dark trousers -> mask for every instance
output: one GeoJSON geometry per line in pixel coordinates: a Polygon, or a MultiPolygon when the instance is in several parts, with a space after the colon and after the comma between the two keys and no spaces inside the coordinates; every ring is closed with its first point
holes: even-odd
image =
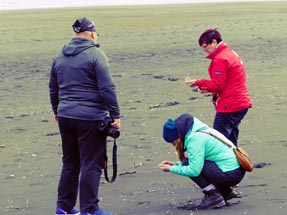
{"type": "Polygon", "coordinates": [[[62,142],[62,150],[63,154],[62,161],[62,170],[58,188],[58,195],[57,206],[69,212],[76,204],[78,192],[79,188],[79,193],[80,209],[81,213],[93,212],[99,208],[98,204],[99,200],[98,196],[98,192],[102,171],[104,164],[104,160],[106,153],[106,136],[99,132],[97,129],[101,121],[89,120],[82,120],[59,117],[58,121],[62,142]]]}
{"type": "Polygon", "coordinates": [[[231,191],[231,187],[239,183],[243,178],[245,174],[245,171],[241,168],[226,172],[223,172],[215,163],[211,161],[205,160],[205,162],[202,171],[198,177],[189,177],[202,189],[211,184],[213,184],[216,188],[222,195],[226,195],[230,193],[231,191]]]}
{"type": "Polygon", "coordinates": [[[237,146],[237,142],[239,133],[239,125],[241,121],[244,117],[248,111],[248,109],[245,109],[237,112],[227,113],[216,113],[214,121],[213,128],[220,132],[221,133],[231,141],[232,141],[235,146],[237,146]]]}

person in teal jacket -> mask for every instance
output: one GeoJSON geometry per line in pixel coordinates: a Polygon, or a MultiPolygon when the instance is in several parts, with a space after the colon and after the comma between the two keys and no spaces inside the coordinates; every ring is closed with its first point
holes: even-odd
{"type": "MultiPolygon", "coordinates": [[[[163,137],[165,141],[171,143],[176,149],[180,162],[164,161],[159,164],[160,168],[165,172],[169,172],[190,178],[200,187],[205,195],[200,204],[191,207],[195,209],[204,209],[217,208],[225,205],[227,201],[233,198],[238,198],[242,197],[231,188],[238,184],[243,178],[246,172],[240,166],[232,149],[216,138],[200,131],[210,129],[207,125],[203,123],[198,119],[188,114],[183,114],[175,119],[170,118],[163,124],[163,137]]],[[[213,132],[217,132],[214,128],[213,132]]]]}

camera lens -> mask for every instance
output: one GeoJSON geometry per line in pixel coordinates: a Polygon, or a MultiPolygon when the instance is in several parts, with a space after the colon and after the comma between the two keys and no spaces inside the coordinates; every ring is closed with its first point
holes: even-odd
{"type": "Polygon", "coordinates": [[[120,131],[114,128],[110,128],[108,132],[108,135],[114,138],[118,138],[120,135],[120,131]]]}

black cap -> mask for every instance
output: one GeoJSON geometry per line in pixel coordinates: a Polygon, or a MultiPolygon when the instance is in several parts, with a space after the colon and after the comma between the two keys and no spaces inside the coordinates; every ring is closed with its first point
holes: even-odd
{"type": "Polygon", "coordinates": [[[74,31],[77,33],[83,32],[85,31],[89,31],[96,32],[96,27],[93,21],[91,21],[86,18],[79,18],[81,19],[77,19],[72,26],[74,31]]]}

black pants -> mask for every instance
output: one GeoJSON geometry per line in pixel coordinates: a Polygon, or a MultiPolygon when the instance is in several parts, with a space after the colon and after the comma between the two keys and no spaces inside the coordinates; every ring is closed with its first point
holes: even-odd
{"type": "Polygon", "coordinates": [[[245,171],[241,168],[226,172],[222,172],[222,171],[215,163],[211,161],[205,160],[204,165],[202,171],[198,177],[189,177],[201,188],[203,188],[211,184],[212,184],[224,195],[228,194],[231,190],[230,186],[231,187],[239,183],[243,178],[245,174],[245,171]]]}
{"type": "Polygon", "coordinates": [[[57,206],[69,212],[76,204],[78,192],[79,188],[80,212],[85,213],[94,211],[99,208],[98,204],[99,200],[98,195],[98,190],[106,153],[106,136],[97,130],[97,128],[101,121],[89,120],[82,120],[59,117],[58,122],[62,140],[62,150],[63,154],[62,161],[63,165],[58,187],[58,195],[57,206]]]}
{"type": "Polygon", "coordinates": [[[239,125],[241,121],[244,117],[248,111],[248,109],[245,109],[237,112],[227,113],[216,113],[213,125],[213,128],[220,132],[221,133],[231,141],[236,147],[239,134],[239,125]]]}

